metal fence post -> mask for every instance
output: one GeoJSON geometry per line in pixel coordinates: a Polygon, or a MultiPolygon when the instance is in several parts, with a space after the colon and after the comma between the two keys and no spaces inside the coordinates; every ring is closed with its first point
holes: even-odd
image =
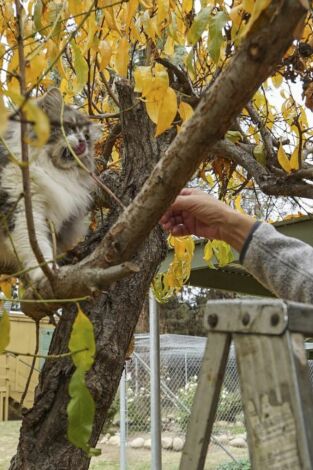
{"type": "Polygon", "coordinates": [[[127,470],[127,466],[126,445],[127,445],[126,438],[126,363],[125,365],[120,382],[119,388],[120,390],[120,470],[127,470]]]}
{"type": "Polygon", "coordinates": [[[149,299],[149,317],[150,339],[150,359],[151,377],[150,381],[151,399],[151,450],[152,454],[151,463],[151,470],[162,470],[161,438],[161,419],[160,396],[160,347],[159,324],[159,318],[157,304],[151,291],[150,290],[149,299]]]}

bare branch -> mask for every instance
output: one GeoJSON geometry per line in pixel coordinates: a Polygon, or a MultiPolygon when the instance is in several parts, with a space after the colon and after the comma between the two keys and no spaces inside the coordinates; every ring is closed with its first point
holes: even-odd
{"type": "MultiPolygon", "coordinates": [[[[53,292],[44,279],[38,284],[37,289],[38,294],[44,299],[51,298],[60,299],[60,303],[30,302],[21,302],[23,312],[36,320],[40,319],[48,313],[60,308],[63,304],[62,299],[74,297],[93,296],[97,291],[101,291],[109,287],[112,283],[139,271],[139,268],[134,263],[126,262],[126,263],[110,267],[106,269],[96,268],[84,268],[80,270],[76,269],[76,266],[65,266],[56,272],[53,292]]],[[[25,294],[24,300],[33,299],[33,289],[28,289],[25,294]]]]}
{"type": "Polygon", "coordinates": [[[273,148],[273,142],[272,137],[269,131],[264,124],[261,119],[257,112],[251,103],[246,104],[246,108],[251,118],[253,123],[257,126],[260,132],[264,145],[266,152],[267,157],[267,161],[273,163],[276,159],[276,153],[273,148]]]}

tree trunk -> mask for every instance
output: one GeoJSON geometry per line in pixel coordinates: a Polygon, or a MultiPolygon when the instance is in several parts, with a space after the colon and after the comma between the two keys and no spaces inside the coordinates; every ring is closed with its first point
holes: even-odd
{"type": "MultiPolygon", "coordinates": [[[[142,246],[138,247],[138,252],[133,260],[140,268],[139,272],[112,285],[107,291],[102,293],[93,301],[82,305],[83,310],[90,318],[94,326],[97,352],[94,365],[88,376],[88,385],[96,403],[95,421],[90,445],[95,446],[104,423],[107,412],[114,398],[124,366],[125,356],[150,285],[156,271],[165,254],[165,241],[161,229],[157,227],[142,246]]],[[[67,439],[67,423],[66,408],[68,401],[68,384],[74,369],[70,358],[46,361],[40,376],[33,408],[24,414],[17,453],[11,463],[10,469],[48,470],[55,469],[88,469],[90,459],[80,450],[72,446],[67,439]]],[[[154,135],[154,128],[144,111],[142,104],[134,99],[129,86],[125,83],[119,83],[118,90],[122,108],[129,111],[122,113],[122,126],[124,151],[123,168],[120,179],[118,196],[126,206],[139,190],[167,144],[166,138],[155,140],[154,135]]],[[[67,351],[70,333],[75,316],[76,309],[72,307],[65,310],[54,334],[49,353],[59,354],[67,351]]],[[[116,220],[118,210],[113,209],[102,233],[116,220]]]]}

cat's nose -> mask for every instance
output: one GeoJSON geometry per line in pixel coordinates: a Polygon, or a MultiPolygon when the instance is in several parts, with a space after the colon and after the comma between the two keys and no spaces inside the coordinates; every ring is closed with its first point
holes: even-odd
{"type": "Polygon", "coordinates": [[[82,155],[86,150],[87,144],[86,146],[86,141],[82,140],[79,140],[79,144],[74,148],[74,150],[77,156],[78,155],[82,155]]]}

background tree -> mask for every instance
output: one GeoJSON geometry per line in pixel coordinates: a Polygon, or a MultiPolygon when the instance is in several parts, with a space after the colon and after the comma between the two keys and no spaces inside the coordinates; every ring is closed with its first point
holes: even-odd
{"type": "MultiPolygon", "coordinates": [[[[84,450],[92,428],[90,446],[95,445],[117,388],[128,346],[147,292],[165,252],[164,236],[156,225],[161,215],[182,187],[195,175],[205,183],[205,187],[241,210],[241,193],[247,199],[248,194],[312,198],[312,132],[306,110],[312,108],[312,73],[313,41],[312,18],[307,0],[207,0],[198,5],[191,0],[69,1],[36,0],[23,3],[2,0],[0,4],[1,56],[2,84],[1,129],[6,127],[8,115],[33,121],[42,142],[48,137],[48,131],[32,99],[54,84],[60,88],[66,102],[74,103],[103,125],[103,134],[96,147],[99,188],[96,195],[89,238],[65,258],[63,268],[53,275],[53,295],[47,279],[25,293],[27,299],[41,298],[69,299],[76,297],[88,297],[81,307],[93,324],[96,343],[95,360],[87,375],[87,384],[97,407],[92,427],[92,404],[81,395],[85,415],[75,425],[83,449],[75,447],[67,440],[67,423],[68,385],[75,368],[70,357],[46,362],[41,374],[33,408],[25,413],[17,452],[10,469],[88,468],[90,457],[84,450]],[[305,106],[296,101],[293,83],[304,88],[305,106]],[[135,265],[120,265],[131,259],[135,265]],[[4,104],[12,106],[8,114],[4,104]]],[[[182,242],[173,240],[178,262],[168,275],[156,280],[155,289],[158,296],[167,296],[187,279],[193,243],[188,239],[182,242]]],[[[49,354],[66,354],[77,308],[67,304],[57,325],[49,354]]],[[[38,319],[47,305],[24,303],[24,310],[38,319]]],[[[225,247],[209,244],[206,254],[208,262],[213,249],[220,254],[220,262],[225,262],[225,247]]]]}

